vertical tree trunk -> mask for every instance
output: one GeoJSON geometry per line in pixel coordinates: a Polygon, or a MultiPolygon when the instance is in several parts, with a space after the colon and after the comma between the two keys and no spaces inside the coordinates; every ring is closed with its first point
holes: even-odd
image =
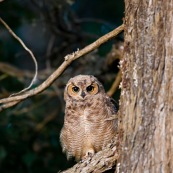
{"type": "Polygon", "coordinates": [[[120,112],[122,116],[122,123],[124,131],[124,143],[120,165],[121,172],[130,173],[141,172],[164,173],[169,173],[173,171],[173,0],[125,0],[125,48],[124,59],[121,65],[123,75],[121,101],[121,108],[120,112]]]}

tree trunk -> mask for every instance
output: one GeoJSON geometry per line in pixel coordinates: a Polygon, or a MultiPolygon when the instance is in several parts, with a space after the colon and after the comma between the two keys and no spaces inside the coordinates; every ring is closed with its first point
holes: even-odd
{"type": "Polygon", "coordinates": [[[122,88],[120,112],[122,116],[122,126],[124,130],[124,134],[122,154],[120,162],[120,168],[121,172],[130,173],[141,172],[164,173],[169,173],[173,171],[173,0],[125,0],[125,46],[124,59],[121,63],[122,73],[123,71],[122,88]]]}

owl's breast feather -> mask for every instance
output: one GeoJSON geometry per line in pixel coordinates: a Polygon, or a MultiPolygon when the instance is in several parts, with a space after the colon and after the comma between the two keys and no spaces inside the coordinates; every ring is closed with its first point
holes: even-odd
{"type": "Polygon", "coordinates": [[[89,116],[89,111],[86,107],[86,109],[84,109],[83,114],[81,117],[81,122],[83,125],[84,130],[85,134],[90,133],[90,126],[91,126],[90,122],[89,122],[87,117],[89,116]]]}

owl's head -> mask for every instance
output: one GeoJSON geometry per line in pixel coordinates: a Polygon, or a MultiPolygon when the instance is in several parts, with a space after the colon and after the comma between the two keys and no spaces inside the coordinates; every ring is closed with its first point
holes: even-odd
{"type": "Polygon", "coordinates": [[[102,85],[94,76],[90,75],[79,75],[70,79],[67,84],[65,90],[64,95],[64,99],[71,98],[81,100],[83,100],[89,97],[94,96],[100,93],[105,93],[104,89],[102,85]]]}

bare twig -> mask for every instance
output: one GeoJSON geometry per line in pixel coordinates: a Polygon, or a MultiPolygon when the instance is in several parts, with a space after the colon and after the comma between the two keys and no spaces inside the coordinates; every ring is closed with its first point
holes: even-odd
{"type": "Polygon", "coordinates": [[[66,56],[64,61],[55,72],[54,72],[40,85],[39,86],[20,95],[6,98],[0,100],[0,104],[3,104],[0,106],[0,110],[1,112],[4,108],[11,107],[6,105],[13,101],[13,105],[14,105],[23,100],[27,98],[37,94],[41,92],[51,85],[63,72],[67,67],[67,66],[71,64],[71,62],[92,51],[97,48],[102,44],[119,34],[124,28],[124,24],[122,24],[122,25],[105,35],[101,37],[97,40],[91,44],[82,49],[75,52],[66,56]]]}
{"type": "Polygon", "coordinates": [[[119,86],[119,85],[121,81],[121,72],[120,69],[116,77],[115,78],[114,82],[111,87],[107,93],[111,98],[115,92],[119,86]]]}
{"type": "MultiPolygon", "coordinates": [[[[22,78],[24,81],[24,78],[33,78],[34,73],[31,71],[25,70],[21,70],[14,66],[7,63],[1,62],[0,63],[0,72],[5,73],[3,74],[7,74],[7,76],[10,76],[15,77],[19,79],[22,78]]],[[[38,76],[37,79],[45,79],[48,74],[48,70],[47,69],[45,70],[41,70],[38,72],[38,76]]]]}
{"type": "MultiPolygon", "coordinates": [[[[124,49],[123,42],[119,41],[118,44],[114,45],[113,45],[112,49],[108,55],[107,60],[107,64],[109,64],[109,65],[113,63],[114,61],[118,59],[120,61],[123,57],[123,51],[124,49]]],[[[117,74],[113,83],[111,87],[107,93],[110,97],[112,97],[114,93],[115,93],[119,86],[121,81],[121,70],[119,70],[118,74],[117,74]]]]}
{"type": "Polygon", "coordinates": [[[33,53],[24,43],[12,30],[2,18],[0,18],[1,23],[5,26],[11,35],[18,41],[19,41],[19,42],[22,46],[31,56],[34,62],[35,68],[35,74],[29,86],[20,91],[20,92],[12,94],[11,96],[20,94],[30,89],[35,81],[37,77],[38,71],[38,65],[35,57],[33,53]]]}
{"type": "Polygon", "coordinates": [[[6,63],[2,62],[0,62],[0,71],[3,73],[9,75],[7,76],[11,76],[21,78],[21,77],[23,78],[25,77],[32,78],[34,74],[32,73],[34,72],[30,72],[25,70],[21,70],[17,68],[16,67],[6,63]]]}
{"type": "Polygon", "coordinates": [[[6,109],[15,105],[18,103],[20,103],[20,100],[16,101],[12,101],[2,105],[1,107],[0,105],[0,112],[4,109],[6,109]]]}
{"type": "Polygon", "coordinates": [[[36,125],[35,130],[36,131],[38,132],[42,130],[40,129],[43,129],[44,126],[51,121],[56,118],[58,113],[57,112],[59,111],[56,110],[54,111],[50,114],[48,115],[50,116],[46,116],[44,120],[36,125]]]}

